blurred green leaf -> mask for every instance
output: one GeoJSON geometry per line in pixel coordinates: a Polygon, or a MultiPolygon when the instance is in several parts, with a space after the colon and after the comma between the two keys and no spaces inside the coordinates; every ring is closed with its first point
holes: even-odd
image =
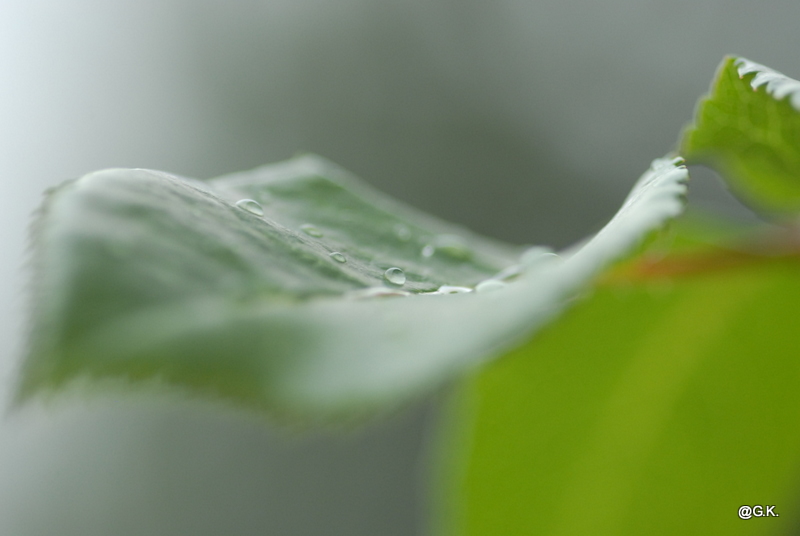
{"type": "Polygon", "coordinates": [[[66,183],[49,194],[35,223],[32,329],[18,393],[19,400],[77,383],[80,387],[139,382],[230,400],[254,408],[311,419],[362,414],[398,403],[513,346],[554,315],[599,270],[637,244],[643,236],[680,212],[687,174],[680,159],[656,161],[639,182],[616,217],[593,239],[560,258],[539,247],[520,257],[520,249],[491,242],[386,199],[335,166],[313,156],[205,182],[144,170],[106,170],[66,183]],[[442,286],[476,288],[478,292],[450,295],[442,286]]]}
{"type": "Polygon", "coordinates": [[[719,250],[716,263],[709,263],[705,247],[693,255],[659,261],[667,272],[649,269],[646,282],[606,284],[531,341],[495,363],[465,385],[449,416],[457,418],[445,438],[444,502],[440,511],[445,517],[446,534],[563,535],[787,534],[798,522],[796,491],[800,466],[800,339],[796,335],[800,284],[797,255],[780,257],[754,255],[742,263],[738,252],[719,250]],[[736,512],[741,505],[776,505],[777,518],[740,520],[736,512]],[[684,269],[694,264],[694,274],[684,269]]]}
{"type": "Polygon", "coordinates": [[[768,68],[745,59],[729,57],[720,66],[709,96],[699,102],[694,123],[683,134],[680,150],[690,163],[707,163],[721,171],[735,193],[746,202],[762,210],[783,215],[792,215],[800,211],[800,83],[768,68]]]}

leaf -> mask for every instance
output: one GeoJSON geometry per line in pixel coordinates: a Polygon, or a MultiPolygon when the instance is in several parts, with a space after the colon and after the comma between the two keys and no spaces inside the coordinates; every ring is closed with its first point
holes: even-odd
{"type": "Polygon", "coordinates": [[[709,95],[699,102],[694,124],[685,130],[680,145],[680,150],[690,163],[707,163],[721,171],[733,190],[743,201],[769,213],[783,217],[800,212],[800,82],[768,68],[745,59],[729,57],[720,66],[709,95]]]}
{"type": "Polygon", "coordinates": [[[90,174],[51,191],[35,224],[32,328],[17,400],[76,384],[143,383],[231,401],[275,414],[314,419],[359,415],[397,404],[516,345],[555,314],[599,270],[631,249],[643,236],[680,212],[687,174],[680,159],[655,161],[614,219],[592,240],[561,258],[536,247],[523,257],[526,267],[519,266],[520,249],[494,243],[390,201],[331,164],[314,156],[212,180],[206,183],[147,170],[107,170],[90,174]],[[453,295],[434,291],[444,285],[470,288],[489,280],[478,288],[503,287],[492,291],[453,295]],[[406,283],[387,281],[386,269],[402,268],[406,283]]]}
{"type": "MultiPolygon", "coordinates": [[[[445,476],[447,499],[440,511],[446,518],[446,534],[563,535],[785,534],[797,525],[796,488],[800,466],[800,360],[800,340],[796,335],[800,282],[796,252],[793,258],[762,257],[759,261],[676,277],[662,275],[645,283],[604,286],[533,340],[486,369],[465,386],[449,417],[459,417],[446,436],[442,458],[449,464],[445,476]],[[736,515],[740,505],[774,505],[780,517],[743,522],[736,515]]],[[[667,265],[692,257],[666,258],[667,265]]]]}

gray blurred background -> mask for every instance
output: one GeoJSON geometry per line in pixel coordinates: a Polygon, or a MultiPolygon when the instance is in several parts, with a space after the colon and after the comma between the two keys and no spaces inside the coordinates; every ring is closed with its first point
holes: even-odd
{"type": "MultiPolygon", "coordinates": [[[[609,0],[605,2],[402,0],[392,2],[299,0],[221,2],[209,0],[72,0],[0,0],[0,244],[3,252],[0,285],[0,394],[5,401],[22,346],[25,228],[44,188],[103,167],[147,167],[203,178],[288,158],[298,151],[318,152],[347,168],[379,188],[422,209],[507,241],[564,246],[599,228],[651,160],[669,151],[724,54],[738,53],[799,78],[800,2],[788,0],[742,3],[719,0],[668,1],[609,0]]],[[[435,403],[428,401],[375,425],[353,432],[298,435],[266,427],[256,419],[198,405],[147,402],[94,400],[34,408],[7,416],[0,424],[0,533],[13,536],[178,535],[406,535],[423,533],[425,448],[436,419],[435,403]]],[[[696,174],[692,199],[714,211],[736,210],[712,175],[696,174]]]]}

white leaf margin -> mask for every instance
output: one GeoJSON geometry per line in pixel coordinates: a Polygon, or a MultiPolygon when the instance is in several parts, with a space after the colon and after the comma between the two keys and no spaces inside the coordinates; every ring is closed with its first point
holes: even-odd
{"type": "Polygon", "coordinates": [[[800,111],[800,82],[770,68],[739,56],[734,63],[740,78],[744,78],[748,74],[757,73],[750,81],[750,85],[755,92],[760,87],[765,85],[765,91],[774,98],[779,101],[788,97],[790,104],[795,110],[800,111]]]}

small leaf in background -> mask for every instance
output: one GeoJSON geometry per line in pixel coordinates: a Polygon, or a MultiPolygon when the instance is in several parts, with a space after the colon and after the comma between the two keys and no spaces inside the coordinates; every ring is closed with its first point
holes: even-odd
{"type": "Polygon", "coordinates": [[[684,132],[679,149],[689,163],[707,163],[719,170],[737,195],[745,202],[759,209],[780,217],[790,217],[800,211],[800,83],[768,68],[745,59],[729,57],[720,66],[709,96],[699,102],[694,123],[684,132]]]}
{"type": "MultiPolygon", "coordinates": [[[[446,535],[554,535],[599,534],[608,536],[678,534],[727,535],[788,534],[800,520],[797,509],[797,484],[800,470],[800,340],[797,336],[797,305],[800,301],[800,275],[796,251],[783,255],[752,254],[745,259],[739,251],[701,247],[694,251],[674,254],[639,271],[640,278],[611,278],[588,299],[570,310],[561,321],[545,328],[536,339],[488,367],[467,384],[447,417],[452,419],[441,455],[446,469],[439,489],[446,495],[440,504],[446,535]],[[741,505],[774,505],[779,517],[742,521],[736,513],[741,505]]],[[[681,236],[681,242],[693,242],[695,237],[681,236]]]]}
{"type": "Polygon", "coordinates": [[[307,419],[357,416],[396,405],[518,344],[561,309],[589,279],[681,211],[687,173],[681,159],[655,161],[613,220],[592,240],[560,257],[543,248],[522,249],[496,243],[393,202],[321,158],[304,157],[289,162],[202,182],[147,170],[106,170],[65,184],[50,193],[35,224],[32,328],[17,399],[75,384],[81,386],[136,382],[223,399],[284,416],[307,419]]]}

